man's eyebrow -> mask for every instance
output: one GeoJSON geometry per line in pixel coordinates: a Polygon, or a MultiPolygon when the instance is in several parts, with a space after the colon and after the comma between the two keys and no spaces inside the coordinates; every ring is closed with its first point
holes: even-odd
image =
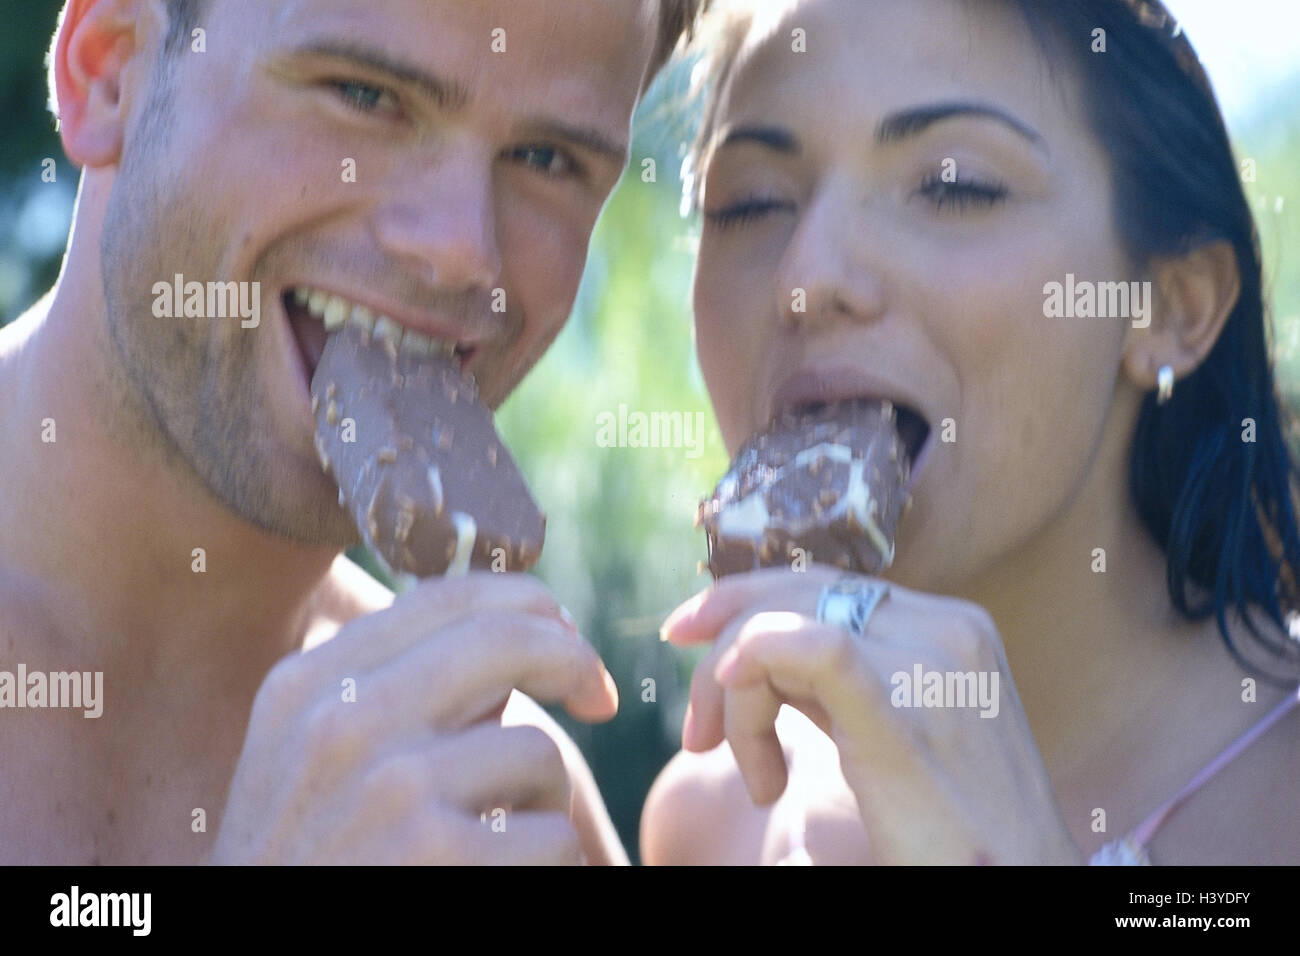
{"type": "Polygon", "coordinates": [[[1043,138],[1033,129],[1005,111],[987,104],[975,102],[947,102],[909,109],[890,114],[881,121],[876,130],[875,139],[877,143],[883,145],[911,136],[917,136],[935,124],[948,119],[971,116],[995,120],[1010,128],[1036,146],[1044,147],[1043,138]]]}
{"type": "Polygon", "coordinates": [[[353,41],[329,38],[312,41],[295,48],[293,52],[298,55],[327,57],[345,60],[379,73],[383,73],[400,82],[417,88],[442,108],[454,111],[463,107],[469,99],[469,92],[455,81],[440,77],[422,68],[392,57],[384,51],[353,41]]]}
{"type": "Polygon", "coordinates": [[[798,155],[801,149],[798,139],[789,131],[781,127],[758,125],[742,125],[725,130],[715,148],[719,149],[743,143],[756,143],[778,152],[798,155]]]}
{"type": "Polygon", "coordinates": [[[624,141],[613,138],[596,128],[576,125],[557,119],[536,117],[522,122],[520,126],[523,136],[560,140],[606,157],[621,166],[626,163],[629,153],[629,145],[624,141]]]}

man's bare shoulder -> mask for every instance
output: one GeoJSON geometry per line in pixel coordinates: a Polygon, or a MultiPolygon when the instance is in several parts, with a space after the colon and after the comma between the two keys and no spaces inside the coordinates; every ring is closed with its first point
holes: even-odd
{"type": "Polygon", "coordinates": [[[334,561],[328,573],[316,590],[311,599],[310,621],[302,649],[308,650],[330,639],[340,627],[354,619],[389,607],[397,596],[344,554],[340,554],[334,561]]]}

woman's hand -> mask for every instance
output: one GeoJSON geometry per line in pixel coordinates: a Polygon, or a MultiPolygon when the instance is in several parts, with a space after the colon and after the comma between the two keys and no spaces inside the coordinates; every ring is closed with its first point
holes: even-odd
{"type": "Polygon", "coordinates": [[[784,792],[787,771],[774,723],[783,702],[811,718],[837,745],[843,776],[855,795],[878,864],[1081,863],[1083,857],[1068,833],[1012,681],[998,630],[985,610],[966,601],[915,592],[893,585],[871,615],[861,639],[838,626],[817,622],[815,615],[821,590],[844,575],[835,569],[815,567],[803,572],[775,568],[729,577],[677,608],[664,624],[664,636],[677,645],[715,644],[695,671],[683,734],[683,749],[705,752],[727,739],[755,804],[769,805],[784,792]],[[964,687],[994,692],[982,708],[977,692],[962,706],[922,706],[926,681],[905,695],[919,667],[921,673],[974,672],[964,687]]]}

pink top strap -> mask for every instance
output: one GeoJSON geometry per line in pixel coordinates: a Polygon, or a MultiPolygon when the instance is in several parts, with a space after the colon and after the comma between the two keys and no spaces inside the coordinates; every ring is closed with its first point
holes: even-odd
{"type": "Polygon", "coordinates": [[[1139,847],[1144,847],[1170,815],[1221,769],[1229,764],[1300,702],[1300,686],[1291,693],[1265,717],[1224,750],[1200,771],[1170,800],[1145,819],[1132,832],[1130,840],[1139,847]]]}
{"type": "MultiPolygon", "coordinates": [[[[1161,825],[1188,799],[1219,771],[1230,763],[1300,703],[1300,685],[1288,695],[1272,711],[1224,750],[1189,780],[1175,796],[1142,821],[1128,836],[1114,842],[1093,858],[1093,863],[1150,863],[1144,849],[1161,825]],[[1120,855],[1119,860],[1106,855],[1106,849],[1114,848],[1120,855]]],[[[812,861],[805,846],[805,829],[806,823],[805,804],[799,801],[794,808],[788,832],[787,854],[777,865],[810,865],[812,861]]]]}

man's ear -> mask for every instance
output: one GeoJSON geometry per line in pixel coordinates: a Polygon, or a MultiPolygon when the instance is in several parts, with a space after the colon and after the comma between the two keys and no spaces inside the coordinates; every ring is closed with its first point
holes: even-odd
{"type": "Polygon", "coordinates": [[[75,164],[86,167],[116,164],[121,154],[132,97],[140,95],[148,78],[148,66],[141,45],[151,26],[158,37],[158,27],[165,27],[165,11],[152,0],[68,0],[52,52],[55,89],[59,111],[59,130],[66,154],[75,164]]]}
{"type": "Polygon", "coordinates": [[[1240,295],[1241,279],[1234,248],[1227,240],[1217,240],[1202,245],[1182,256],[1157,258],[1151,265],[1153,300],[1148,302],[1151,320],[1147,327],[1132,329],[1125,349],[1124,368],[1130,379],[1141,388],[1149,390],[1156,388],[1159,369],[1166,365],[1172,367],[1176,381],[1186,377],[1205,360],[1219,336],[1240,295]]]}

